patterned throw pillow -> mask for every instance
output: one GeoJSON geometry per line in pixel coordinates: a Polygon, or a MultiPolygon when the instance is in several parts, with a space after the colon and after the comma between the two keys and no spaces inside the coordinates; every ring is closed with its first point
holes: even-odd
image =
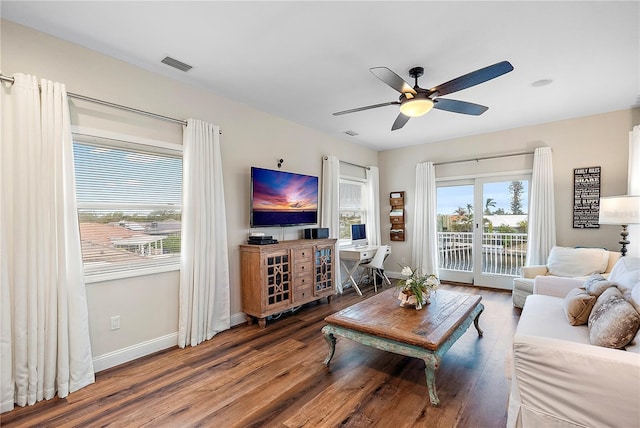
{"type": "Polygon", "coordinates": [[[587,293],[593,296],[598,297],[607,289],[610,287],[615,286],[615,283],[609,281],[600,274],[593,274],[584,282],[584,287],[587,293]]]}
{"type": "Polygon", "coordinates": [[[588,320],[589,335],[591,344],[611,348],[621,348],[628,344],[634,337],[640,327],[640,315],[631,304],[625,299],[620,291],[615,287],[610,287],[603,292],[598,298],[592,310],[588,320]]]}
{"type": "Polygon", "coordinates": [[[596,301],[596,297],[589,294],[582,288],[574,288],[565,296],[563,307],[565,314],[570,324],[575,326],[579,325],[583,325],[587,323],[589,316],[596,301]]]}

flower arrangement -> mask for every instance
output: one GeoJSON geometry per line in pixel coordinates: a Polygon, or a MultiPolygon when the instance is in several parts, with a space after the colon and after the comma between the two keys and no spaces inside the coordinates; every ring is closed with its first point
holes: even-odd
{"type": "Polygon", "coordinates": [[[401,306],[412,304],[416,305],[416,309],[421,309],[423,303],[430,303],[430,295],[433,290],[434,292],[441,283],[435,274],[424,274],[416,268],[413,269],[407,266],[403,266],[401,273],[406,278],[400,279],[398,287],[401,290],[398,298],[402,301],[401,306]]]}

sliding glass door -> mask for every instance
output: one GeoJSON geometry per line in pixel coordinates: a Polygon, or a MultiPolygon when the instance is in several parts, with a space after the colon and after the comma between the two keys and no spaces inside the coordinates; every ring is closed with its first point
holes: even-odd
{"type": "Polygon", "coordinates": [[[512,280],[525,261],[528,220],[528,201],[529,175],[488,177],[442,182],[437,186],[437,211],[440,279],[489,287],[511,289],[512,280]]]}

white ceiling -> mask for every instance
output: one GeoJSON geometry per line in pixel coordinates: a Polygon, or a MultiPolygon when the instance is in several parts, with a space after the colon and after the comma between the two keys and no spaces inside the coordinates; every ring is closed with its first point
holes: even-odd
{"type": "Polygon", "coordinates": [[[337,137],[378,150],[383,150],[562,119],[624,109],[640,105],[640,2],[584,1],[552,2],[497,1],[443,2],[430,1],[276,2],[269,1],[131,2],[109,2],[9,1],[1,1],[1,17],[87,47],[163,75],[206,88],[218,94],[337,137]],[[395,100],[399,95],[369,72],[370,67],[386,66],[414,85],[407,71],[416,65],[426,68],[419,85],[427,88],[502,60],[511,61],[514,71],[483,84],[443,97],[469,101],[490,107],[482,116],[470,116],[437,110],[411,120],[404,128],[391,132],[391,126],[398,113],[396,105],[335,117],[332,112],[395,100]],[[159,62],[167,55],[194,66],[185,74],[159,62]],[[553,79],[550,85],[535,88],[532,83],[544,79],[553,79]],[[359,133],[354,138],[343,133],[347,129],[359,133]]]}

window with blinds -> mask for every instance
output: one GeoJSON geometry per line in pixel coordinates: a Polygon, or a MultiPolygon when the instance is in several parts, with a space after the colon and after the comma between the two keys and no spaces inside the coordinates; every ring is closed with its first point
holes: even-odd
{"type": "Polygon", "coordinates": [[[74,158],[78,212],[84,269],[87,276],[118,273],[122,276],[128,276],[127,271],[132,274],[179,269],[181,241],[182,157],[181,151],[162,149],[155,150],[145,146],[119,142],[108,144],[103,141],[90,143],[74,138],[74,158]]]}
{"type": "Polygon", "coordinates": [[[365,186],[365,182],[357,180],[343,179],[339,180],[339,214],[340,228],[339,239],[351,242],[351,224],[361,224],[366,222],[366,213],[364,205],[365,186]]]}

